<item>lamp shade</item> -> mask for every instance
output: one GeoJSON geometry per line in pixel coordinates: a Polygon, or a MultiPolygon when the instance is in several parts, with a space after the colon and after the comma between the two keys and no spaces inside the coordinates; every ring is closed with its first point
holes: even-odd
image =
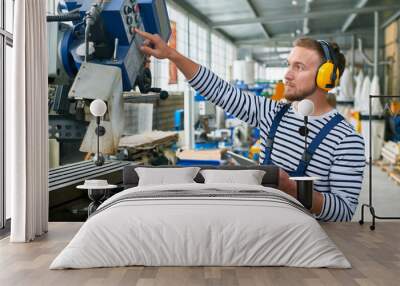
{"type": "Polygon", "coordinates": [[[103,100],[97,99],[95,99],[90,105],[90,111],[92,114],[92,115],[100,117],[104,115],[107,110],[107,108],[106,104],[103,100]]]}
{"type": "Polygon", "coordinates": [[[312,101],[307,99],[303,99],[305,100],[300,101],[298,105],[298,110],[300,114],[304,116],[308,116],[314,112],[314,105],[312,101]]]}

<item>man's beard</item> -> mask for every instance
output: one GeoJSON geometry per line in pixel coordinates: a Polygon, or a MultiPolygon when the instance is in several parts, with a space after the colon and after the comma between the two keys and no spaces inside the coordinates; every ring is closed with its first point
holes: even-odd
{"type": "Polygon", "coordinates": [[[298,93],[291,95],[284,94],[285,99],[291,102],[298,101],[300,101],[306,98],[315,92],[315,91],[317,87],[316,85],[312,85],[314,86],[308,90],[306,90],[300,93],[298,93]]]}

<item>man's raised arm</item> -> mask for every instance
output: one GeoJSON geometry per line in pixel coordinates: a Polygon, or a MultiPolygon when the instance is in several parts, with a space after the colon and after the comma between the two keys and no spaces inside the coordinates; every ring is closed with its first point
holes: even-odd
{"type": "Polygon", "coordinates": [[[153,56],[159,59],[168,59],[176,64],[177,68],[182,72],[192,87],[208,100],[224,109],[227,112],[255,127],[259,126],[261,118],[265,116],[264,112],[272,112],[277,102],[245,92],[231,85],[216,75],[208,69],[194,62],[188,58],[182,55],[174,49],[169,47],[158,35],[154,35],[135,29],[135,32],[142,36],[145,40],[144,44],[141,48],[142,52],[148,55],[153,56]]]}

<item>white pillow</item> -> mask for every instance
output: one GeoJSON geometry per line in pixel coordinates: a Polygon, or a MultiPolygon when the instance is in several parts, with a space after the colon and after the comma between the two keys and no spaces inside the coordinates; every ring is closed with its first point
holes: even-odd
{"type": "Polygon", "coordinates": [[[158,185],[173,184],[195,183],[194,179],[200,169],[199,167],[172,168],[150,168],[138,167],[134,169],[138,175],[139,179],[138,186],[158,185]]]}
{"type": "Polygon", "coordinates": [[[257,185],[261,185],[264,174],[265,176],[265,171],[261,170],[223,170],[207,169],[200,172],[204,178],[206,183],[233,183],[240,184],[257,185]]]}

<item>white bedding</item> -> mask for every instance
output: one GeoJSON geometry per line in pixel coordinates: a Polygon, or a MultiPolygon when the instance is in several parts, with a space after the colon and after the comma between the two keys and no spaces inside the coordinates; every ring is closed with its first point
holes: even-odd
{"type": "Polygon", "coordinates": [[[260,190],[285,197],[293,202],[298,201],[278,190],[261,186],[230,184],[192,184],[137,187],[126,190],[110,198],[99,207],[100,212],[89,218],[65,249],[61,252],[51,264],[50,269],[104,267],[135,265],[156,266],[278,266],[351,268],[350,264],[313,217],[293,206],[277,201],[259,198],[213,197],[204,197],[158,198],[131,200],[123,200],[117,203],[113,203],[124,197],[144,191],[195,190],[204,192],[210,189],[219,191],[260,190]]]}

